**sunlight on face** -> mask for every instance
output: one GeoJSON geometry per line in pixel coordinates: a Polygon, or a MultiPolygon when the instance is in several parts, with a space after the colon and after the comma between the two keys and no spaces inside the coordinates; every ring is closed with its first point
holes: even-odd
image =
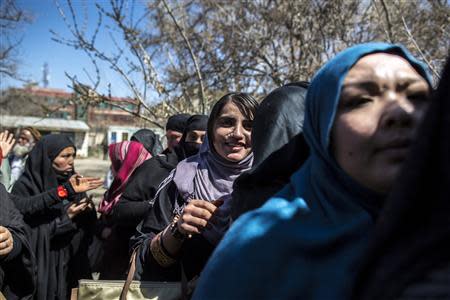
{"type": "Polygon", "coordinates": [[[239,162],[250,154],[251,150],[251,140],[252,120],[247,119],[233,102],[229,101],[223,108],[219,116],[215,122],[213,132],[214,132],[213,143],[215,150],[220,156],[229,161],[235,162],[239,162]]]}
{"type": "Polygon", "coordinates": [[[337,162],[343,170],[362,185],[379,193],[387,193],[395,180],[411,146],[417,128],[428,106],[429,98],[429,87],[427,83],[404,58],[392,54],[378,53],[364,56],[351,68],[346,77],[342,89],[340,101],[331,134],[332,151],[337,162]]]}
{"type": "Polygon", "coordinates": [[[56,171],[60,173],[67,174],[73,171],[74,167],[74,161],[76,153],[74,148],[72,147],[68,147],[63,149],[53,161],[52,166],[56,171]]]}

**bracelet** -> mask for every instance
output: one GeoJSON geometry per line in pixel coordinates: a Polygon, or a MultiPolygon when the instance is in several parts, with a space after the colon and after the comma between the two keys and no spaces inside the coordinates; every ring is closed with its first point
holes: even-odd
{"type": "Polygon", "coordinates": [[[184,241],[186,239],[186,235],[181,232],[178,228],[177,223],[180,217],[180,215],[176,214],[174,217],[174,218],[170,225],[170,231],[172,236],[176,239],[180,241],[184,241]]]}
{"type": "Polygon", "coordinates": [[[176,263],[175,259],[167,255],[166,254],[162,247],[161,237],[162,233],[160,233],[151,241],[150,245],[150,249],[153,256],[157,263],[163,267],[168,267],[176,263]]]}

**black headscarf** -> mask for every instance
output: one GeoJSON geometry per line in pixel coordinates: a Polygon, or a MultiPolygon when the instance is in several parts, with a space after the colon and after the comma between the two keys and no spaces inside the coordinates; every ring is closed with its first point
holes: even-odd
{"type": "Polygon", "coordinates": [[[6,227],[11,233],[13,237],[15,249],[4,258],[0,259],[0,290],[7,299],[30,299],[33,294],[35,285],[35,271],[34,258],[31,247],[29,243],[29,233],[20,213],[15,207],[4,186],[0,183],[0,225],[6,227]]]}
{"type": "Polygon", "coordinates": [[[418,133],[418,137],[396,185],[386,202],[377,222],[376,227],[361,267],[354,293],[353,299],[386,299],[409,298],[408,293],[415,294],[425,292],[424,299],[448,299],[450,290],[448,284],[450,269],[446,270],[446,282],[442,282],[440,288],[436,285],[430,289],[433,280],[432,271],[449,265],[450,259],[450,86],[450,58],[447,63],[437,91],[418,133]]]}
{"type": "Polygon", "coordinates": [[[147,151],[153,156],[155,156],[162,152],[162,146],[159,140],[159,136],[149,129],[141,129],[136,132],[133,135],[130,140],[132,141],[136,141],[142,144],[147,151]]]}
{"type": "Polygon", "coordinates": [[[67,181],[71,174],[59,174],[53,169],[52,164],[53,161],[64,148],[72,147],[76,150],[75,145],[67,135],[59,134],[51,134],[43,137],[34,147],[29,155],[26,163],[24,172],[20,178],[18,179],[13,188],[13,193],[26,196],[27,195],[34,195],[42,193],[56,187],[66,181],[67,181]]]}
{"type": "Polygon", "coordinates": [[[200,145],[192,142],[186,142],[185,140],[189,132],[196,130],[201,131],[207,131],[208,116],[204,115],[192,115],[186,122],[185,128],[182,136],[179,143],[174,150],[179,158],[179,161],[191,156],[197,154],[200,149],[200,145]]]}
{"type": "Polygon", "coordinates": [[[251,170],[242,174],[234,183],[234,190],[232,194],[232,218],[235,219],[244,213],[260,206],[271,196],[285,185],[293,173],[298,170],[309,155],[308,147],[303,136],[303,121],[305,100],[308,83],[304,82],[287,84],[271,92],[260,104],[253,123],[252,136],[252,147],[254,155],[254,164],[251,170]]]}
{"type": "Polygon", "coordinates": [[[187,121],[190,116],[189,114],[178,114],[170,117],[168,119],[166,126],[166,130],[171,130],[176,131],[182,133],[184,130],[187,121]]]}
{"type": "Polygon", "coordinates": [[[306,90],[308,83],[302,82],[297,83],[292,83],[276,89],[269,94],[261,103],[254,119],[252,133],[252,147],[254,155],[254,168],[263,161],[271,154],[285,145],[295,136],[303,131],[303,124],[305,105],[306,90]]]}

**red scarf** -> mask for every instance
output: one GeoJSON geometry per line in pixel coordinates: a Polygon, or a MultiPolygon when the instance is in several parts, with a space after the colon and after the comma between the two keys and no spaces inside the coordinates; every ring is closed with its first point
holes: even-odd
{"type": "Polygon", "coordinates": [[[109,214],[118,201],[123,192],[130,177],[133,173],[143,162],[152,157],[150,153],[146,150],[142,144],[134,141],[125,141],[109,145],[109,154],[112,165],[111,166],[114,177],[114,179],[109,189],[105,194],[103,199],[100,204],[98,211],[104,214],[109,214]]]}

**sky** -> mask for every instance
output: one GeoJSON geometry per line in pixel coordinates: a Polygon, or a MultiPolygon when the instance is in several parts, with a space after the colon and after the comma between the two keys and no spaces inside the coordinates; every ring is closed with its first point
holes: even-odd
{"type": "MultiPolygon", "coordinates": [[[[28,12],[32,17],[32,24],[26,24],[15,33],[15,38],[22,38],[19,56],[20,62],[19,71],[23,78],[37,82],[41,87],[43,83],[43,64],[48,63],[50,77],[48,87],[63,89],[69,91],[70,80],[66,77],[65,72],[71,75],[76,75],[81,82],[90,83],[89,78],[85,73],[84,68],[91,74],[94,69],[87,55],[83,52],[58,43],[52,40],[53,35],[49,32],[52,30],[64,37],[70,37],[71,35],[58,10],[54,0],[16,0],[18,7],[28,12]]],[[[106,93],[107,82],[111,83],[111,95],[124,97],[131,95],[120,77],[110,70],[108,66],[100,64],[100,74],[103,84],[100,85],[100,91],[106,93]]],[[[86,0],[72,0],[73,6],[76,13],[83,20],[82,16],[88,16],[88,32],[95,28],[97,17],[95,2],[109,8],[109,0],[90,1],[86,0]]],[[[98,36],[98,41],[103,49],[114,49],[114,44],[112,39],[105,31],[101,31],[98,36]]],[[[7,78],[0,78],[0,90],[13,86],[18,87],[22,86],[23,82],[7,78]]],[[[127,2],[135,14],[142,12],[145,4],[143,0],[131,0],[127,2]]],[[[65,0],[58,0],[58,2],[67,15],[69,15],[68,6],[65,0]]],[[[104,20],[107,26],[109,21],[104,20]]],[[[121,46],[120,38],[117,40],[121,46]]]]}

